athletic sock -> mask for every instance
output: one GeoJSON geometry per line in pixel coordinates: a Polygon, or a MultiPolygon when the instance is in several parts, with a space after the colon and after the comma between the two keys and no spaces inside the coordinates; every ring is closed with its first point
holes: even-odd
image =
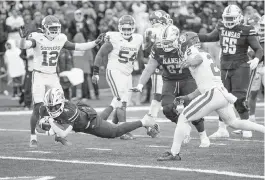
{"type": "Polygon", "coordinates": [[[36,134],[31,134],[30,139],[30,141],[35,140],[37,140],[37,138],[36,134]]]}
{"type": "Polygon", "coordinates": [[[149,111],[149,115],[150,113],[152,117],[157,117],[159,112],[161,108],[161,102],[156,100],[152,100],[149,111]]]}
{"type": "Polygon", "coordinates": [[[226,130],[227,125],[222,121],[219,121],[219,129],[226,130]]]}
{"type": "Polygon", "coordinates": [[[199,133],[202,132],[204,132],[205,128],[204,130],[204,119],[199,119],[201,120],[193,121],[192,123],[195,127],[199,133]]]}
{"type": "Polygon", "coordinates": [[[204,132],[199,132],[200,139],[208,138],[207,137],[206,131],[202,131],[204,132]]]}
{"type": "Polygon", "coordinates": [[[103,120],[107,120],[111,113],[112,113],[113,109],[113,107],[111,106],[109,106],[103,110],[100,114],[100,116],[103,120]]]}
{"type": "Polygon", "coordinates": [[[179,121],[175,129],[174,137],[173,142],[171,149],[171,152],[173,156],[177,155],[180,151],[181,145],[183,141],[188,134],[190,134],[191,129],[190,125],[186,122],[184,122],[184,120],[179,119],[179,121]]]}

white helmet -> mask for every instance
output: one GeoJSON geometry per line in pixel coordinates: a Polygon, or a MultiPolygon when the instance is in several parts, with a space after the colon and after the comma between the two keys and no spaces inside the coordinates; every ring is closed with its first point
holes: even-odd
{"type": "Polygon", "coordinates": [[[240,24],[240,23],[242,19],[242,15],[241,10],[238,6],[234,5],[230,5],[225,8],[223,13],[222,16],[224,26],[230,29],[231,29],[237,25],[240,24]]]}
{"type": "Polygon", "coordinates": [[[58,117],[63,111],[64,107],[65,99],[64,94],[62,90],[63,89],[55,88],[51,88],[45,93],[44,100],[44,105],[46,108],[49,115],[54,118],[58,117]]]}
{"type": "Polygon", "coordinates": [[[133,17],[129,15],[125,15],[123,16],[119,19],[119,23],[118,26],[119,31],[125,40],[126,39],[127,39],[131,38],[133,33],[134,33],[135,29],[135,21],[133,17]]]}
{"type": "Polygon", "coordinates": [[[45,17],[42,21],[42,26],[44,33],[47,38],[51,40],[53,39],[61,33],[61,26],[60,22],[55,16],[49,15],[45,17]]]}
{"type": "Polygon", "coordinates": [[[165,52],[169,52],[173,50],[174,49],[178,49],[178,43],[179,33],[179,29],[175,26],[171,24],[167,26],[163,29],[163,30],[161,34],[161,46],[165,52]]]}

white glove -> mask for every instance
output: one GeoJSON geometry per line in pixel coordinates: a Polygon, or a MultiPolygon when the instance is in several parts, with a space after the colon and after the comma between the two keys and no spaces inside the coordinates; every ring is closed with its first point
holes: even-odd
{"type": "Polygon", "coordinates": [[[253,59],[249,61],[248,60],[248,64],[250,64],[250,69],[252,70],[256,68],[257,67],[259,63],[259,59],[257,57],[253,59]]]}
{"type": "Polygon", "coordinates": [[[92,83],[97,84],[98,84],[99,79],[99,75],[93,75],[92,78],[92,83]]]}
{"type": "Polygon", "coordinates": [[[143,86],[142,84],[138,84],[137,87],[131,88],[130,90],[134,92],[142,92],[143,86]]]}

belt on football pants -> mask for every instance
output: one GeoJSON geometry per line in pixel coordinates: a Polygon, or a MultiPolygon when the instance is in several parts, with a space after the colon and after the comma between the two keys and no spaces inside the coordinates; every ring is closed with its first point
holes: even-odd
{"type": "Polygon", "coordinates": [[[48,73],[44,72],[34,69],[32,70],[35,72],[46,74],[56,74],[57,72],[52,73],[48,73]]]}

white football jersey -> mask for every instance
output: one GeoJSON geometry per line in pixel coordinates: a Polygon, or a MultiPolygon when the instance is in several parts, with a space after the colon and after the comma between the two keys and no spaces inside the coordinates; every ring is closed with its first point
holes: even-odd
{"type": "Polygon", "coordinates": [[[134,66],[134,61],[136,60],[138,53],[139,49],[140,49],[143,42],[143,36],[139,34],[134,33],[133,35],[132,33],[132,39],[129,41],[123,38],[120,32],[110,32],[106,33],[106,36],[109,36],[109,40],[113,47],[113,49],[108,55],[108,60],[107,69],[112,70],[118,70],[128,75],[132,73],[134,66]]]}
{"type": "Polygon", "coordinates": [[[222,87],[223,85],[221,78],[220,71],[216,64],[214,62],[210,54],[205,52],[199,52],[197,48],[193,47],[191,47],[190,50],[189,55],[185,54],[186,57],[184,58],[193,58],[197,55],[199,54],[202,57],[203,61],[200,65],[193,67],[189,67],[191,74],[195,80],[197,85],[198,90],[202,93],[204,93],[210,90],[215,87],[222,87]]]}
{"type": "Polygon", "coordinates": [[[48,40],[43,33],[32,32],[29,36],[30,39],[34,39],[36,41],[36,45],[33,49],[34,58],[33,65],[33,69],[40,71],[44,73],[51,74],[56,73],[56,70],[58,59],[59,54],[64,45],[67,40],[67,39],[66,35],[61,33],[52,40],[48,40]]]}

